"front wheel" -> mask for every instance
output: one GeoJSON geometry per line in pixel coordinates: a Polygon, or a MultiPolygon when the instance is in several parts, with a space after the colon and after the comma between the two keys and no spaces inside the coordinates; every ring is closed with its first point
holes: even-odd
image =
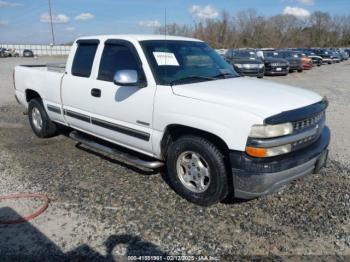
{"type": "Polygon", "coordinates": [[[41,100],[37,99],[33,99],[29,102],[28,111],[28,115],[30,124],[33,131],[35,135],[41,138],[47,138],[55,136],[57,132],[57,127],[49,118],[45,110],[41,100]]]}
{"type": "Polygon", "coordinates": [[[228,192],[228,174],[223,155],[215,145],[209,141],[203,138],[195,136],[183,136],[174,142],[169,148],[167,158],[167,168],[166,177],[169,184],[178,194],[189,201],[202,206],[208,206],[219,202],[227,196],[228,192]]]}

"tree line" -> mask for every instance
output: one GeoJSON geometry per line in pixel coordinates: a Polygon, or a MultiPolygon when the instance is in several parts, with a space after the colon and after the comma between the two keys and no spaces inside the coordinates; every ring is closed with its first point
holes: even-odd
{"type": "MultiPolygon", "coordinates": [[[[195,21],[189,25],[183,25],[175,23],[166,25],[166,33],[170,35],[175,35],[193,37],[201,39],[207,42],[214,48],[240,48],[245,47],[258,48],[269,47],[273,48],[300,47],[346,47],[350,46],[350,15],[336,15],[332,16],[326,12],[317,11],[305,18],[300,18],[290,15],[262,16],[258,14],[255,10],[245,10],[232,16],[224,10],[218,19],[209,19],[202,21],[195,21]]],[[[165,34],[165,26],[154,29],[156,34],[165,34]]]]}

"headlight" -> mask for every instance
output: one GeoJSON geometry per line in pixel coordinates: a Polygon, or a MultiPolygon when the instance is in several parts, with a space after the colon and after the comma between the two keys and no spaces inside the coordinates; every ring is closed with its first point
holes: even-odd
{"type": "Polygon", "coordinates": [[[271,157],[279,155],[284,154],[291,152],[292,147],[291,144],[287,144],[285,145],[269,148],[260,148],[250,147],[246,147],[246,153],[254,157],[271,157]]]}
{"type": "Polygon", "coordinates": [[[264,68],[264,64],[259,64],[259,68],[261,69],[264,68]]]}
{"type": "Polygon", "coordinates": [[[236,64],[234,65],[238,68],[242,68],[244,66],[241,64],[236,64]]]}
{"type": "Polygon", "coordinates": [[[252,126],[249,136],[253,138],[269,138],[282,136],[292,134],[293,132],[293,127],[292,123],[283,123],[285,124],[269,125],[256,125],[252,126]]]}

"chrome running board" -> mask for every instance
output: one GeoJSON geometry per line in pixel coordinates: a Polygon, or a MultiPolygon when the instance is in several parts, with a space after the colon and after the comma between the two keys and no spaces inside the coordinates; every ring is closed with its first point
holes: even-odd
{"type": "Polygon", "coordinates": [[[101,150],[102,151],[113,155],[124,162],[130,163],[130,164],[141,167],[151,169],[157,169],[165,165],[164,164],[164,163],[160,161],[156,160],[144,160],[136,156],[126,152],[124,152],[114,147],[106,145],[99,143],[89,136],[78,132],[76,131],[72,131],[69,135],[70,138],[80,143],[97,150],[101,150]]]}

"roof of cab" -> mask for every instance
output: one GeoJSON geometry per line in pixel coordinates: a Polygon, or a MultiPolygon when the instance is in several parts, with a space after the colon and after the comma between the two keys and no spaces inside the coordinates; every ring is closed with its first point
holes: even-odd
{"type": "Polygon", "coordinates": [[[97,39],[101,41],[104,41],[108,39],[119,39],[132,41],[132,40],[136,41],[157,40],[169,40],[190,41],[195,41],[200,42],[202,41],[198,39],[185,37],[175,36],[163,35],[131,35],[125,34],[127,35],[99,35],[89,36],[79,37],[77,40],[97,39]]]}

